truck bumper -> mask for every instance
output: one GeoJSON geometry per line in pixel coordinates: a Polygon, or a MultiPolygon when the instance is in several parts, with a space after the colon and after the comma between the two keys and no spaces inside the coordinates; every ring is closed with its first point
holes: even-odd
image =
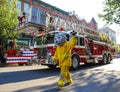
{"type": "Polygon", "coordinates": [[[51,61],[44,59],[40,59],[39,64],[44,65],[53,65],[55,64],[51,61]]]}

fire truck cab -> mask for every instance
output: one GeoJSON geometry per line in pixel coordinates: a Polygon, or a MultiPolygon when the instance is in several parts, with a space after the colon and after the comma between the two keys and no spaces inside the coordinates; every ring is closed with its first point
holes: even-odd
{"type": "MultiPolygon", "coordinates": [[[[72,68],[74,69],[78,69],[81,63],[85,63],[86,64],[90,63],[94,63],[109,64],[114,57],[114,51],[115,51],[114,49],[109,43],[95,40],[95,39],[90,38],[84,35],[79,34],[75,35],[77,36],[77,44],[71,52],[72,64],[72,68]]],[[[51,59],[54,55],[55,51],[55,47],[56,47],[54,43],[54,36],[59,32],[64,32],[66,35],[68,39],[67,40],[67,41],[71,41],[71,36],[70,32],[72,31],[53,31],[43,34],[38,35],[36,48],[37,50],[38,56],[40,59],[39,63],[42,65],[45,65],[51,68],[55,68],[58,64],[53,64],[53,61],[52,63],[51,59]]]]}

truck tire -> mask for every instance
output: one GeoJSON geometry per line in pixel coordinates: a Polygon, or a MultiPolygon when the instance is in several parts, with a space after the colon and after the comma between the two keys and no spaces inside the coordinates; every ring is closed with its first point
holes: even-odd
{"type": "Polygon", "coordinates": [[[33,64],[33,61],[32,60],[28,60],[28,63],[25,65],[29,66],[33,64]]]}
{"type": "Polygon", "coordinates": [[[107,55],[105,53],[103,56],[102,64],[105,64],[103,65],[107,64],[107,55]]]}
{"type": "Polygon", "coordinates": [[[78,56],[74,55],[73,57],[72,55],[72,69],[78,69],[80,65],[80,58],[78,56]]]}
{"type": "Polygon", "coordinates": [[[110,64],[111,62],[111,57],[112,56],[108,55],[107,60],[107,64],[110,64]]]}

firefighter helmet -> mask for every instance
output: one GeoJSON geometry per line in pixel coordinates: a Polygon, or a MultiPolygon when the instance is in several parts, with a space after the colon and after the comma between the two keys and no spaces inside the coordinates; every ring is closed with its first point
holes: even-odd
{"type": "Polygon", "coordinates": [[[55,45],[60,45],[66,42],[67,38],[65,34],[63,33],[57,33],[55,36],[54,41],[55,45]]]}

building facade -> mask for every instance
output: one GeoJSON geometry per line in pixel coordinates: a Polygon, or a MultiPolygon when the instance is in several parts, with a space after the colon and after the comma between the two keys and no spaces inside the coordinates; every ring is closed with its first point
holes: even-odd
{"type": "Polygon", "coordinates": [[[93,35],[98,35],[95,38],[99,35],[98,32],[98,28],[97,23],[93,17],[90,22],[86,22],[86,20],[84,19],[81,20],[74,12],[72,13],[67,12],[63,10],[51,5],[40,0],[19,0],[17,6],[18,9],[20,13],[19,19],[18,17],[20,23],[19,24],[18,28],[16,29],[21,33],[26,33],[31,35],[34,36],[40,32],[38,31],[43,31],[48,30],[45,28],[49,26],[48,25],[50,21],[51,20],[47,21],[47,17],[45,16],[50,16],[50,20],[52,17],[53,22],[51,23],[54,27],[55,28],[60,27],[64,27],[65,30],[69,30],[73,29],[77,31],[78,33],[82,33],[85,32],[83,33],[90,36],[93,35]]]}

